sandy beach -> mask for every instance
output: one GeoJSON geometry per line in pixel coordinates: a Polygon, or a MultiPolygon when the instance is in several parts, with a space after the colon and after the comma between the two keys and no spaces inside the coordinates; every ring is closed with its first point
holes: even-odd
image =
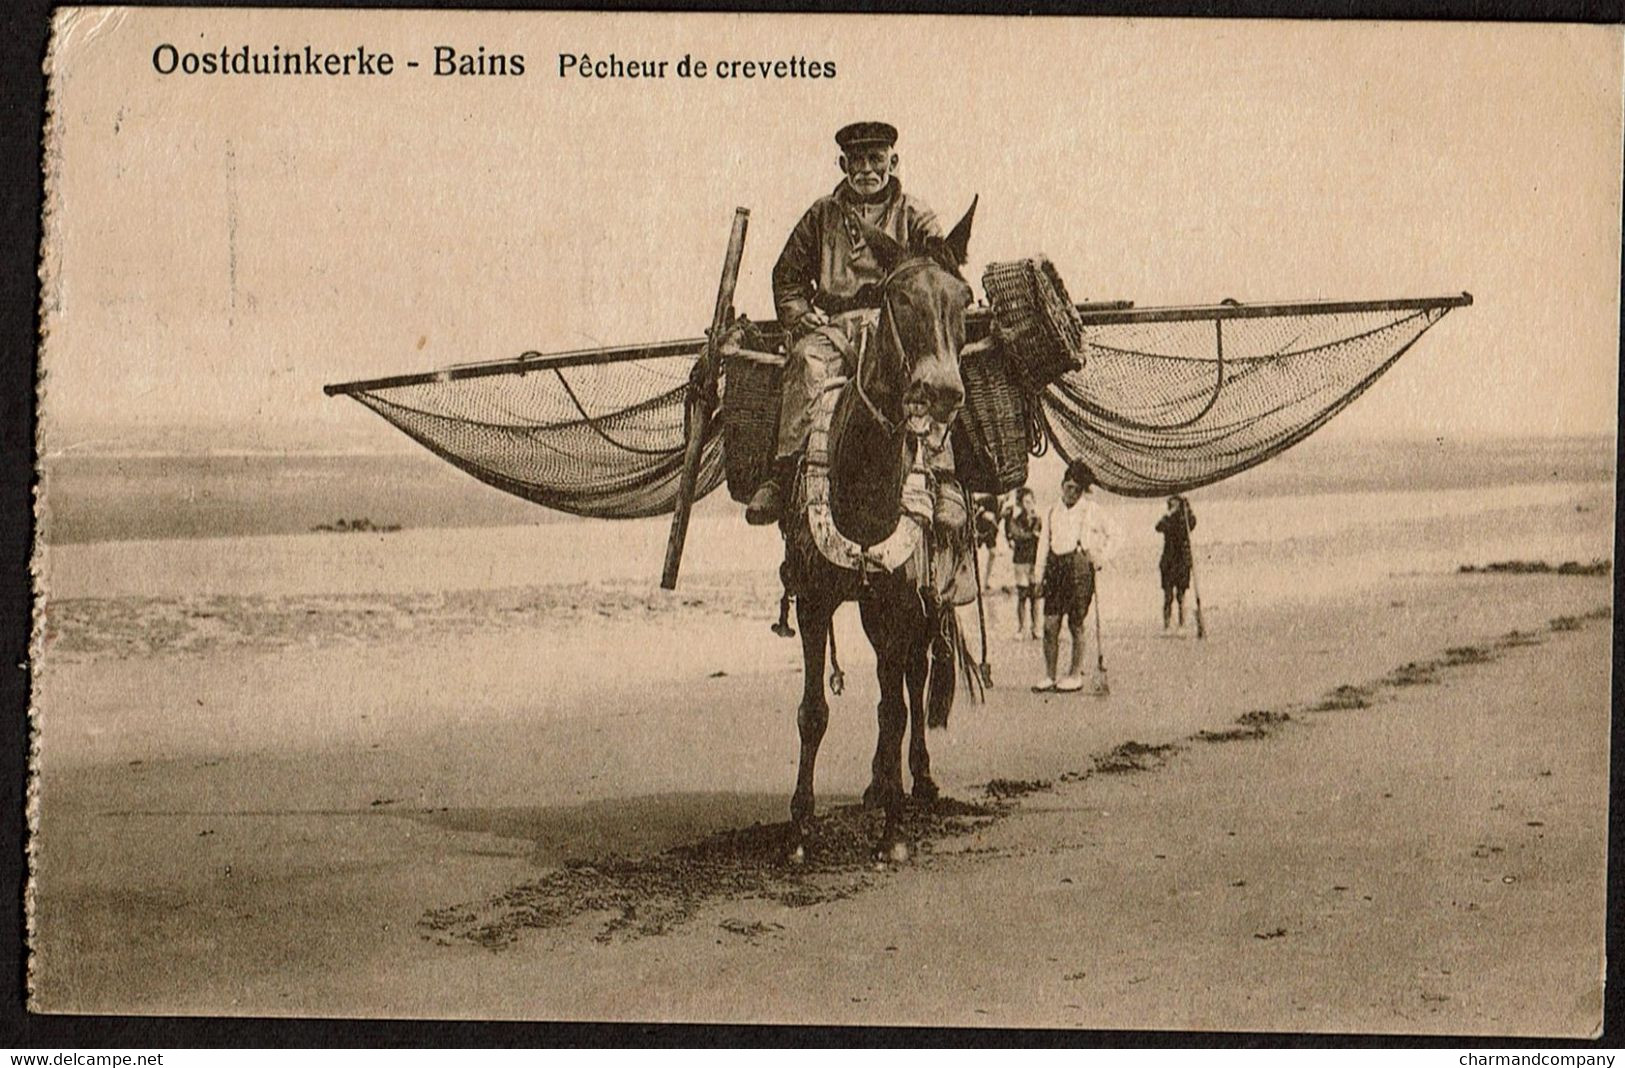
{"type": "Polygon", "coordinates": [[[33,982],[37,1010],[71,1012],[916,1024],[1586,1036],[1601,1027],[1612,579],[1548,574],[1456,574],[1457,566],[1512,559],[1587,560],[1611,555],[1612,485],[1548,482],[1422,493],[1368,491],[1199,502],[1206,641],[1159,627],[1151,501],[1113,505],[1129,538],[1101,584],[1109,697],[1036,696],[1037,644],[1014,639],[1009,597],[989,599],[989,653],[996,684],[982,706],[961,698],[948,730],[932,734],[933,769],[951,802],[911,815],[915,857],[877,870],[864,851],[872,827],[857,807],[874,745],[872,657],[850,608],[837,621],[846,685],[819,760],[822,852],[806,870],[785,868],[777,851],[795,766],[800,644],[773,637],[775,538],[722,516],[698,517],[678,591],[655,590],[661,523],[585,524],[85,543],[50,550],[45,657],[36,683],[39,751],[33,982]]]}

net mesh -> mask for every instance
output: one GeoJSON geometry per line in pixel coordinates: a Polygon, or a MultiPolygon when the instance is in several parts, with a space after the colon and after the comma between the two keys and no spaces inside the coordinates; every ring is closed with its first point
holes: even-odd
{"type": "Polygon", "coordinates": [[[1104,488],[1126,496],[1157,496],[1183,492],[1224,479],[1271,458],[1310,435],[1370,387],[1419,337],[1450,310],[1444,305],[1410,309],[1299,313],[1245,318],[1205,318],[1085,326],[1083,370],[1068,373],[1045,390],[1041,404],[1052,440],[1065,459],[1087,461],[1104,488]]]}
{"type": "MultiPolygon", "coordinates": [[[[1454,305],[1447,300],[1425,306],[1315,310],[1312,306],[1263,315],[1198,309],[1125,313],[1132,321],[1084,324],[1083,369],[1067,373],[1042,392],[1041,409],[1050,439],[1065,458],[1089,462],[1104,489],[1127,496],[1161,496],[1208,485],[1260,463],[1307,437],[1361,394],[1454,305]]],[[[496,373],[332,387],[351,395],[445,460],[494,487],[552,509],[596,518],[632,518],[671,512],[676,501],[686,443],[685,407],[697,352],[571,366],[507,365],[496,373]]],[[[704,444],[695,500],[713,491],[724,480],[723,418],[711,419],[704,444]]],[[[726,404],[726,375],[722,376],[717,403],[726,404]]]]}
{"type": "MultiPolygon", "coordinates": [[[[595,518],[634,518],[673,510],[686,445],[685,406],[693,357],[662,358],[434,381],[354,391],[351,395],[445,460],[494,487],[549,508],[595,518]]],[[[723,478],[721,421],[713,418],[707,429],[695,499],[713,491],[723,478]]]]}

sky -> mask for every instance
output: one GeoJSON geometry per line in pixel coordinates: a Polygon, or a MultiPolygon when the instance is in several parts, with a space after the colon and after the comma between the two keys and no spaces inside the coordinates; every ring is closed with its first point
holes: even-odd
{"type": "Polygon", "coordinates": [[[770,317],[769,270],[796,218],[839,180],[833,130],[858,118],[898,125],[903,186],[951,222],[980,194],[967,278],[989,261],[1047,253],[1077,299],[1126,299],[1148,305],[1474,294],[1322,434],[1440,437],[1613,433],[1617,425],[1622,31],[1619,27],[927,17],[151,10],[62,12],[50,64],[43,418],[51,450],[100,425],[204,427],[249,445],[290,433],[395,435],[381,420],[321,391],[322,384],[540,351],[698,336],[708,324],[733,208],[752,210],[736,304],[750,316],[770,317]],[[185,52],[237,47],[390,51],[399,69],[391,78],[230,77],[157,73],[153,51],[166,42],[185,52]],[[603,58],[816,59],[837,65],[833,80],[593,80],[557,73],[561,52],[603,58]],[[526,56],[523,77],[433,77],[434,46],[526,56]]]}

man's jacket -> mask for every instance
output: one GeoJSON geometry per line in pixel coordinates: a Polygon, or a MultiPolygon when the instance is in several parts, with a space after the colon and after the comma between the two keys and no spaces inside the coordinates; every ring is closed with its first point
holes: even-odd
{"type": "Polygon", "coordinates": [[[813,305],[832,313],[878,304],[878,287],[886,275],[849,217],[849,211],[907,247],[917,247],[925,236],[942,236],[935,215],[929,208],[902,193],[899,180],[893,176],[877,200],[866,202],[844,181],[830,194],[817,200],[794,228],[774,268],[772,278],[775,306],[781,324],[790,329],[813,305]]]}

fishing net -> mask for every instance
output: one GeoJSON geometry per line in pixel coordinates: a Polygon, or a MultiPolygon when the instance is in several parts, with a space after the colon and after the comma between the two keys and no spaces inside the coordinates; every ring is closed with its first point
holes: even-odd
{"type": "Polygon", "coordinates": [[[1051,438],[1065,459],[1087,461],[1105,489],[1127,496],[1163,496],[1214,483],[1267,460],[1307,437],[1359,396],[1462,298],[1355,305],[1149,310],[1100,315],[1084,323],[1083,369],[1067,373],[1044,392],[1041,405],[1051,438]]]}
{"type": "MultiPolygon", "coordinates": [[[[1304,439],[1358,397],[1449,309],[1471,301],[1464,297],[1360,304],[1102,310],[1083,313],[1082,369],[1066,373],[1043,392],[1038,407],[1048,435],[1064,458],[1088,461],[1105,489],[1128,496],[1161,496],[1210,484],[1260,463],[1304,439]]],[[[597,518],[634,518],[673,511],[686,445],[686,402],[701,340],[456,368],[444,372],[328,387],[328,392],[351,395],[439,456],[492,486],[549,508],[597,518]]],[[[723,418],[712,418],[704,442],[695,500],[711,492],[724,480],[723,418]]],[[[724,374],[712,411],[726,403],[724,374]]]]}
{"type": "MultiPolygon", "coordinates": [[[[549,508],[595,518],[633,518],[673,511],[686,445],[685,404],[694,357],[690,355],[621,361],[597,365],[522,368],[511,364],[494,373],[428,376],[339,388],[448,462],[492,486],[549,508]]],[[[707,427],[695,499],[713,491],[723,478],[721,420],[713,419],[707,427]]]]}

